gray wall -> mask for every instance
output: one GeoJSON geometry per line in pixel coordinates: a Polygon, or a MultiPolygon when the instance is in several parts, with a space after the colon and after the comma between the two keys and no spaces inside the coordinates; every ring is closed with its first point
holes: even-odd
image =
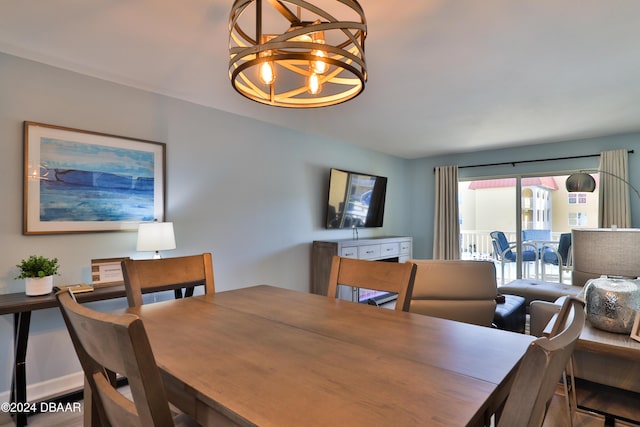
{"type": "MultiPolygon", "coordinates": [[[[328,231],[323,227],[329,168],[336,167],[382,175],[390,178],[384,228],[361,231],[360,236],[407,234],[407,161],[313,135],[297,132],[170,98],[111,83],[0,53],[0,168],[3,180],[0,189],[3,211],[0,217],[0,293],[23,292],[23,280],[15,280],[17,261],[32,254],[59,257],[62,275],[55,278],[57,284],[90,282],[90,259],[127,256],[138,258],[151,255],[135,253],[136,232],[121,232],[36,236],[22,236],[22,168],[23,162],[22,121],[28,120],[167,143],[167,219],[173,221],[178,248],[164,256],[175,256],[209,251],[213,253],[216,287],[219,291],[265,283],[302,291],[310,290],[310,250],[313,239],[351,238],[351,231],[328,231]]],[[[79,367],[57,310],[34,312],[27,359],[29,384],[36,384],[78,371],[79,367]]],[[[0,316],[0,395],[10,387],[13,316],[0,316]]],[[[122,301],[101,304],[104,309],[124,305],[122,301]]],[[[230,96],[236,96],[230,86],[230,96]]]]}

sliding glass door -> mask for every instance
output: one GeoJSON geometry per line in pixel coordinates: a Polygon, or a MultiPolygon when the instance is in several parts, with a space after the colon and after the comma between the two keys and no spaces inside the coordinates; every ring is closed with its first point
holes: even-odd
{"type": "Polygon", "coordinates": [[[566,175],[548,176],[519,176],[463,181],[459,183],[460,205],[461,255],[462,259],[487,259],[495,261],[499,284],[525,277],[549,281],[559,281],[562,272],[562,282],[570,281],[570,266],[565,266],[568,255],[558,257],[547,253],[557,251],[561,235],[570,233],[573,228],[597,228],[598,210],[598,193],[567,193],[565,186],[566,175]],[[514,257],[514,252],[521,255],[514,257]]]}

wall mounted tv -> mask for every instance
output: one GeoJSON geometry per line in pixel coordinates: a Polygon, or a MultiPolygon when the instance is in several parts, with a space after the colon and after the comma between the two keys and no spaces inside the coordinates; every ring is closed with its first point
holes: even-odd
{"type": "Polygon", "coordinates": [[[330,172],[330,177],[326,221],[326,228],[333,229],[379,227],[383,227],[384,210],[387,182],[387,178],[368,174],[352,172],[333,168],[330,172]]]}

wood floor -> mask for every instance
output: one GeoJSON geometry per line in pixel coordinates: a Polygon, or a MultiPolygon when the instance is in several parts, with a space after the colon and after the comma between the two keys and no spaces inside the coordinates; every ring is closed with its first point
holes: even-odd
{"type": "MultiPolygon", "coordinates": [[[[28,422],[28,427],[82,427],[82,412],[63,412],[59,413],[54,413],[40,414],[29,417],[28,422]]],[[[546,418],[543,427],[562,427],[569,426],[568,416],[565,410],[564,401],[564,397],[558,393],[554,396],[546,418]]],[[[579,412],[574,423],[574,427],[604,427],[604,418],[598,415],[579,412]]],[[[7,414],[0,414],[0,427],[11,427],[15,425],[7,414]]],[[[623,423],[618,421],[615,425],[621,427],[633,427],[632,424],[623,423]]]]}

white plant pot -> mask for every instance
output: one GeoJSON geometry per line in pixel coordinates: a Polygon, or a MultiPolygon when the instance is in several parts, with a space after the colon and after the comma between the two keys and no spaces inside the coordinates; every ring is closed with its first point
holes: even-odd
{"type": "Polygon", "coordinates": [[[37,296],[50,294],[52,292],[53,284],[53,276],[47,276],[40,278],[25,278],[25,291],[27,296],[37,296]]]}

